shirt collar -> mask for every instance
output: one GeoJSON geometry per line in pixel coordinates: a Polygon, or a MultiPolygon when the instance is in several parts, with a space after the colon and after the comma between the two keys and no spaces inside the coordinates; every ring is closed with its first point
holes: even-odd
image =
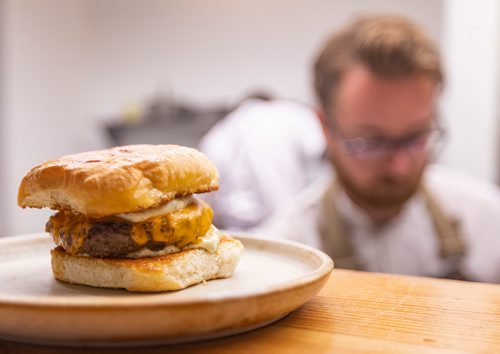
{"type": "Polygon", "coordinates": [[[410,205],[414,204],[417,199],[419,199],[418,193],[410,198],[411,199],[406,202],[401,212],[382,226],[373,223],[368,214],[363,209],[356,205],[342,188],[336,188],[333,197],[333,202],[335,204],[339,214],[348,224],[356,228],[367,230],[370,230],[373,234],[378,230],[389,228],[394,226],[402,221],[410,208],[410,205]]]}

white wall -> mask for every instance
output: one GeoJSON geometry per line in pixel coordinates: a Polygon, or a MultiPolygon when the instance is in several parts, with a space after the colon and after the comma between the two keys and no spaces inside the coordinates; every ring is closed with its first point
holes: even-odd
{"type": "Polygon", "coordinates": [[[99,82],[93,104],[96,114],[111,113],[127,102],[141,101],[159,89],[179,97],[192,99],[197,102],[236,101],[248,90],[254,87],[264,87],[272,89],[279,95],[306,100],[311,98],[310,68],[312,59],[326,35],[346,22],[355,14],[373,11],[380,12],[387,11],[404,14],[413,18],[425,27],[435,39],[440,39],[441,17],[441,1],[402,1],[392,0],[372,1],[366,0],[344,1],[318,0],[271,0],[267,1],[199,0],[110,0],[97,2],[97,64],[99,82]]]}
{"type": "MultiPolygon", "coordinates": [[[[4,39],[5,25],[5,21],[0,21],[0,193],[4,192],[4,188],[6,187],[5,170],[6,165],[5,162],[5,150],[7,146],[6,139],[7,134],[5,128],[5,120],[4,97],[3,92],[5,87],[3,78],[4,58],[2,51],[4,39]]],[[[5,207],[7,203],[0,203],[0,236],[2,236],[7,220],[5,213],[5,207]]],[[[2,15],[4,12],[4,0],[0,0],[0,19],[3,19],[2,15]]]]}
{"type": "Polygon", "coordinates": [[[43,229],[49,212],[36,210],[21,210],[16,204],[17,190],[21,178],[28,169],[45,160],[64,154],[94,147],[94,141],[90,136],[92,129],[89,121],[88,94],[91,90],[89,78],[91,76],[90,57],[92,53],[92,34],[93,5],[85,1],[75,0],[40,0],[34,1],[4,0],[1,14],[2,32],[1,64],[2,90],[2,146],[3,156],[1,169],[5,185],[0,186],[1,197],[1,212],[5,219],[0,230],[1,235],[39,231],[43,229]]]}
{"type": "Polygon", "coordinates": [[[443,24],[444,61],[448,72],[448,81],[443,103],[443,110],[450,134],[450,140],[442,162],[468,172],[480,178],[494,182],[500,179],[499,149],[500,112],[500,2],[496,0],[469,1],[465,0],[445,0],[443,24]]]}

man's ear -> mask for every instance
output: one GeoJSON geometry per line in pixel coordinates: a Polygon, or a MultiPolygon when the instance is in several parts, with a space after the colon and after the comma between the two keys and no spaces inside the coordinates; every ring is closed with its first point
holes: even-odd
{"type": "Polygon", "coordinates": [[[317,117],[320,122],[321,126],[322,126],[323,132],[325,136],[329,136],[329,125],[327,116],[321,108],[316,108],[315,111],[317,117]]]}

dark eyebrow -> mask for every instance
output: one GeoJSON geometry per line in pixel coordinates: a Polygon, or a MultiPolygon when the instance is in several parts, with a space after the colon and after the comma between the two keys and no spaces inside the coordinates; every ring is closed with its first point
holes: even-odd
{"type": "MultiPolygon", "coordinates": [[[[362,124],[356,128],[356,136],[377,137],[388,137],[385,131],[377,126],[370,124],[362,124]]],[[[414,125],[409,127],[407,135],[415,134],[429,129],[436,125],[436,121],[434,118],[431,122],[431,126],[423,126],[420,122],[414,125]]]]}
{"type": "Polygon", "coordinates": [[[378,136],[384,136],[386,135],[384,130],[376,126],[368,124],[364,124],[366,125],[361,125],[356,128],[357,134],[358,135],[378,136]]]}

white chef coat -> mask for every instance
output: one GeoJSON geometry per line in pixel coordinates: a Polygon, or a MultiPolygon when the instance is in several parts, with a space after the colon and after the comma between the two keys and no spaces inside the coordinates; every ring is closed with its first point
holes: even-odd
{"type": "MultiPolygon", "coordinates": [[[[335,194],[334,202],[341,217],[350,224],[350,239],[355,255],[368,271],[439,277],[449,273],[452,266],[449,261],[441,257],[438,240],[432,218],[422,195],[417,193],[397,216],[382,227],[374,226],[364,211],[353,203],[343,191],[335,194]]],[[[500,191],[498,187],[474,179],[441,166],[429,166],[424,174],[423,183],[444,212],[451,217],[459,221],[466,252],[460,263],[460,270],[467,279],[489,282],[500,282],[500,191]]],[[[323,176],[308,188],[287,208],[276,215],[257,232],[272,238],[282,238],[298,241],[318,248],[322,246],[318,227],[319,219],[323,216],[321,200],[331,184],[332,176],[323,176]]]]}
{"type": "Polygon", "coordinates": [[[245,230],[258,225],[278,209],[291,202],[311,181],[315,175],[325,148],[325,143],[320,124],[313,110],[305,105],[294,101],[281,99],[268,101],[250,99],[241,104],[238,108],[213,127],[203,138],[199,147],[215,164],[220,173],[220,188],[217,192],[202,195],[210,204],[214,210],[214,223],[221,228],[236,230],[245,230]]]}

